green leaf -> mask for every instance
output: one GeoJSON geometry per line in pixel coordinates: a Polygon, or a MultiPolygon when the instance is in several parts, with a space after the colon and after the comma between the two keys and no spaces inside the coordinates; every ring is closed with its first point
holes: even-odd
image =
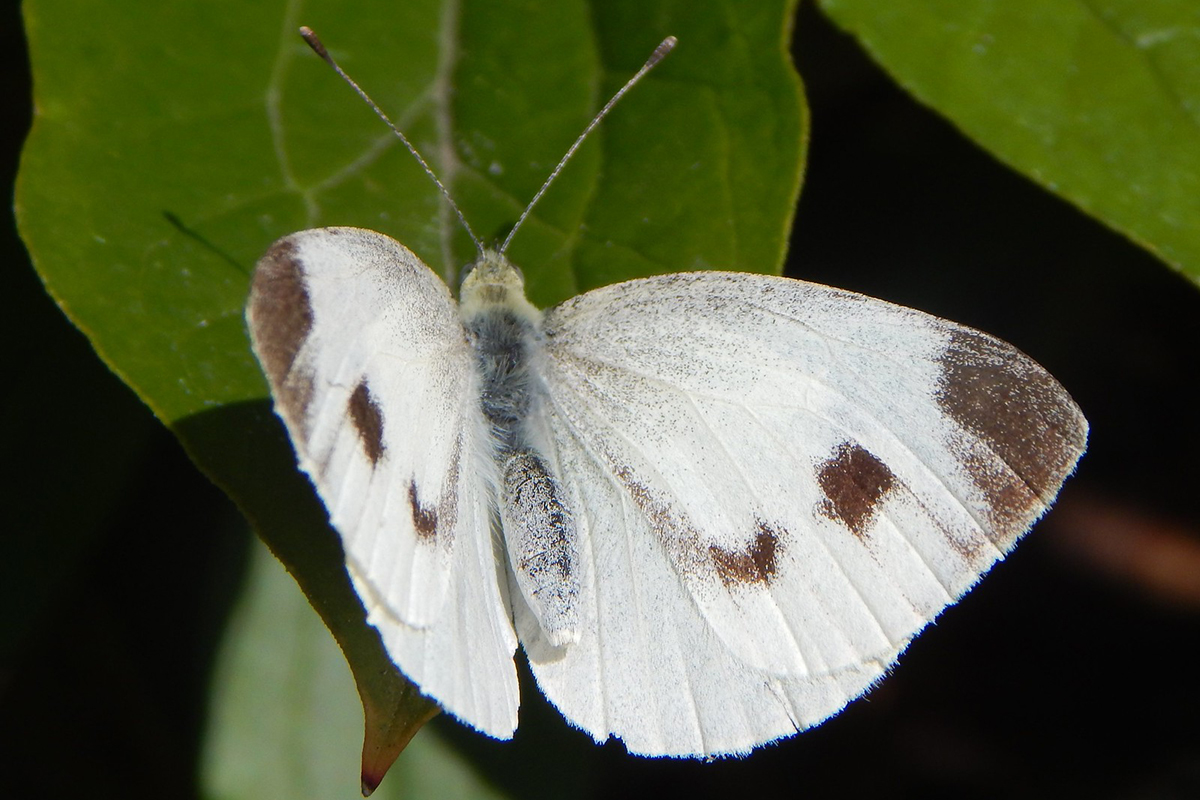
{"type": "Polygon", "coordinates": [[[1119,231],[1197,281],[1200,274],[1200,5],[1190,0],[820,0],[821,9],[847,30],[913,95],[942,114],[1004,162],[1119,231]]]}
{"type": "Polygon", "coordinates": [[[46,287],[104,360],[179,437],[195,462],[234,498],[332,631],[353,670],[368,718],[363,774],[376,777],[428,710],[391,664],[348,581],[339,544],[309,483],[296,471],[290,446],[270,407],[265,381],[250,352],[242,315],[253,264],[272,241],[292,231],[323,225],[359,225],[399,238],[447,278],[473,256],[473,247],[414,161],[374,116],[302,43],[295,31],[301,23],[317,29],[330,50],[432,161],[479,234],[490,241],[505,231],[591,115],[669,33],[680,38],[676,51],[641,84],[581,149],[514,242],[509,255],[524,268],[533,301],[545,305],[605,282],[657,272],[713,267],[764,272],[780,270],[801,173],[807,124],[799,82],[786,56],[793,0],[711,3],[702,12],[683,0],[594,2],[487,0],[288,4],[201,0],[116,9],[80,0],[28,0],[23,6],[31,49],[37,109],[18,180],[17,209],[21,233],[46,287]]]}
{"type": "MultiPolygon", "coordinates": [[[[278,797],[321,800],[359,797],[358,788],[347,778],[354,774],[359,755],[356,743],[363,719],[355,701],[353,682],[335,642],[277,561],[259,546],[252,557],[247,586],[230,622],[218,659],[202,763],[203,793],[214,800],[233,800],[278,797]]],[[[432,731],[417,738],[375,796],[386,798],[424,798],[447,797],[486,800],[501,797],[452,749],[432,731]]]]}

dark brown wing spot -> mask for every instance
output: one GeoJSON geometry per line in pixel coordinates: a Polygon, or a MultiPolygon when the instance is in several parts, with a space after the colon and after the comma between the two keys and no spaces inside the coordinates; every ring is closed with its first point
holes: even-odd
{"type": "Polygon", "coordinates": [[[768,583],[775,577],[781,540],[780,533],[764,522],[759,521],[757,534],[744,550],[729,550],[718,545],[704,543],[704,538],[688,518],[637,478],[628,466],[614,466],[614,472],[645,517],[676,568],[684,575],[694,578],[710,579],[715,568],[717,575],[726,587],[742,584],[768,583]]]}
{"type": "Polygon", "coordinates": [[[1008,544],[1021,535],[1053,499],[1086,446],[1087,424],[1079,409],[1063,387],[1040,366],[1008,344],[975,330],[955,329],[941,361],[943,372],[937,396],[940,408],[970,434],[982,441],[990,452],[967,453],[964,465],[987,500],[992,530],[987,531],[995,543],[1008,544]],[[997,457],[1008,469],[996,464],[997,457]]]}
{"type": "Polygon", "coordinates": [[[384,451],[383,434],[383,422],[380,410],[372,395],[366,381],[361,381],[351,395],[348,405],[348,411],[352,422],[358,433],[366,454],[373,464],[377,464],[384,451]]]}
{"type": "Polygon", "coordinates": [[[832,520],[840,522],[860,538],[865,536],[873,520],[880,501],[895,483],[895,477],[888,466],[858,443],[842,442],[830,458],[818,465],[818,483],[825,497],[818,506],[819,513],[832,520]]]}
{"type": "Polygon", "coordinates": [[[434,537],[437,531],[438,523],[437,509],[423,506],[419,501],[415,481],[410,480],[409,489],[409,497],[414,527],[418,536],[426,539],[434,537]]]}
{"type": "Polygon", "coordinates": [[[300,370],[292,371],[297,357],[312,328],[313,318],[311,303],[306,287],[303,266],[296,254],[296,247],[289,237],[275,243],[259,261],[254,272],[247,312],[250,332],[255,351],[278,401],[290,417],[297,421],[303,420],[312,391],[312,376],[300,370]]]}
{"type": "Polygon", "coordinates": [[[707,555],[701,535],[685,514],[672,506],[665,497],[655,492],[646,484],[640,480],[629,466],[610,461],[614,474],[625,488],[631,499],[645,517],[651,529],[675,566],[682,574],[697,577],[708,576],[711,572],[711,555],[707,555]]]}
{"type": "Polygon", "coordinates": [[[725,585],[757,583],[769,583],[776,571],[776,556],[779,540],[778,533],[765,523],[759,521],[759,533],[744,551],[730,551],[715,545],[710,545],[709,553],[717,568],[718,574],[725,585]]]}

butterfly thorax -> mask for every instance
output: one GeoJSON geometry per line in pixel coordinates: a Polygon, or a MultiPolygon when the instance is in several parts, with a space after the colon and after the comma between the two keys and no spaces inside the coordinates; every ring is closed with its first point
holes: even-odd
{"type": "Polygon", "coordinates": [[[460,307],[463,323],[476,356],[476,365],[481,384],[482,410],[502,451],[510,452],[522,448],[522,424],[528,417],[532,403],[531,363],[541,345],[542,314],[525,298],[523,277],[503,256],[486,250],[464,278],[461,290],[460,307]]]}
{"type": "Polygon", "coordinates": [[[493,457],[498,471],[498,511],[514,577],[525,601],[551,645],[562,645],[578,640],[577,603],[579,588],[577,533],[562,486],[532,434],[530,422],[543,398],[534,375],[543,344],[542,313],[525,298],[522,275],[502,255],[486,250],[463,280],[459,306],[467,336],[475,354],[475,364],[480,386],[480,410],[489,425],[494,446],[493,457]]]}

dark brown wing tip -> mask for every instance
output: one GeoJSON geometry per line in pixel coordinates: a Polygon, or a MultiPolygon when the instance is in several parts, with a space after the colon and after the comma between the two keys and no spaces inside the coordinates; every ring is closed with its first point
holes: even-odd
{"type": "Polygon", "coordinates": [[[313,327],[313,311],[307,287],[304,266],[293,237],[285,237],[272,245],[257,264],[252,279],[246,314],[248,328],[253,348],[277,401],[291,418],[301,419],[311,393],[311,380],[294,368],[298,356],[313,327]]]}
{"type": "Polygon", "coordinates": [[[1066,479],[1072,474],[1087,445],[1088,423],[1066,389],[1040,365],[1007,343],[981,332],[956,327],[941,358],[942,378],[936,397],[942,411],[990,452],[991,460],[980,457],[966,464],[976,485],[987,499],[995,542],[1003,548],[1011,546],[1051,505],[1066,479]],[[994,468],[996,457],[1008,468],[1002,471],[994,468]]]}

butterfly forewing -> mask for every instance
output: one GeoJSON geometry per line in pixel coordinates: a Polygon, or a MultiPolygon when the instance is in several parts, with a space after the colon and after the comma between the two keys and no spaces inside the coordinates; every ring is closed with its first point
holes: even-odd
{"type": "Polygon", "coordinates": [[[510,735],[516,723],[515,636],[500,591],[500,573],[490,533],[489,465],[487,433],[480,414],[472,353],[446,285],[409,251],[382,234],[351,228],[329,228],[299,232],[277,242],[257,266],[247,314],[252,340],[294,444],[300,464],[313,480],[343,541],[351,577],[391,655],[410,678],[462,718],[493,735],[510,735]]]}
{"type": "Polygon", "coordinates": [[[560,472],[578,504],[585,574],[592,576],[580,600],[592,618],[581,643],[565,652],[531,652],[531,665],[550,698],[597,738],[614,732],[642,752],[733,753],[820,720],[868,687],[916,632],[979,578],[1045,510],[1085,447],[1086,422],[1063,388],[1034,362],[999,340],[915,311],[818,285],[763,276],[705,273],[662,276],[592,291],[546,313],[545,387],[560,472]],[[688,695],[698,699],[693,726],[671,723],[688,695]],[[758,708],[760,723],[732,726],[724,719],[758,708]],[[635,711],[638,703],[664,705],[658,714],[635,711]],[[640,676],[636,687],[620,681],[630,673],[640,676]]]}

